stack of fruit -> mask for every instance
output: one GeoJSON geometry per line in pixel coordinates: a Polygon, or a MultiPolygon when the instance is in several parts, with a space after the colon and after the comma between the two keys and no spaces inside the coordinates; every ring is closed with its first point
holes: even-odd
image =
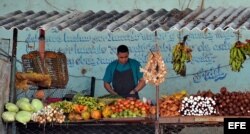
{"type": "Polygon", "coordinates": [[[62,109],[64,113],[69,113],[73,111],[73,103],[69,101],[63,100],[65,101],[61,101],[55,102],[50,104],[51,107],[55,108],[62,109]]]}
{"type": "Polygon", "coordinates": [[[99,108],[98,105],[97,99],[93,97],[84,96],[84,95],[79,93],[74,96],[72,102],[73,100],[73,103],[81,105],[87,106],[90,110],[99,108]]]}
{"type": "Polygon", "coordinates": [[[166,95],[162,96],[162,98],[160,100],[160,116],[163,117],[176,116],[180,115],[180,112],[179,111],[181,106],[181,102],[184,96],[185,97],[187,94],[186,90],[182,90],[182,91],[175,93],[171,95],[166,95]]]}
{"type": "Polygon", "coordinates": [[[218,112],[219,115],[226,116],[234,115],[239,116],[250,116],[250,92],[229,92],[226,87],[222,87],[220,90],[220,93],[219,93],[215,95],[216,99],[217,106],[218,112]]]}
{"type": "Polygon", "coordinates": [[[150,114],[150,105],[139,100],[129,99],[119,99],[112,105],[110,107],[113,113],[111,116],[111,118],[115,118],[122,117],[126,118],[127,117],[145,117],[150,114]]]}
{"type": "Polygon", "coordinates": [[[180,109],[181,114],[185,116],[185,115],[192,116],[190,115],[198,116],[202,116],[213,115],[217,112],[215,108],[216,102],[210,97],[194,96],[190,96],[188,97],[184,97],[183,101],[182,99],[181,111],[180,109]]]}

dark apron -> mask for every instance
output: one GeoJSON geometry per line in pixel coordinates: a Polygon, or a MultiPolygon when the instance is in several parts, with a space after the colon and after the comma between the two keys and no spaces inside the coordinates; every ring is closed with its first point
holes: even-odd
{"type": "MultiPolygon", "coordinates": [[[[132,69],[131,68],[129,69],[121,72],[116,69],[115,70],[113,76],[112,85],[114,89],[115,92],[119,95],[125,98],[129,97],[133,97],[134,98],[139,99],[139,96],[137,92],[134,94],[130,94],[130,93],[136,86],[135,82],[134,81],[132,69]]],[[[118,63],[116,66],[117,67],[118,63]]]]}

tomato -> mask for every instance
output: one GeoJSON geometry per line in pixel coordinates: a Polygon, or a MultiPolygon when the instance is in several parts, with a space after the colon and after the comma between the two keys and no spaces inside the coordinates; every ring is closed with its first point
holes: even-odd
{"type": "Polygon", "coordinates": [[[121,103],[124,105],[128,105],[129,103],[129,101],[127,100],[125,100],[121,103]]]}
{"type": "Polygon", "coordinates": [[[110,106],[110,107],[113,111],[115,108],[114,106],[110,106]]]}
{"type": "Polygon", "coordinates": [[[127,109],[131,106],[128,104],[124,106],[126,107],[125,108],[127,109]]]}
{"type": "Polygon", "coordinates": [[[134,101],[130,101],[130,105],[134,105],[136,103],[134,101]]]}
{"type": "Polygon", "coordinates": [[[120,109],[121,108],[125,106],[122,104],[119,105],[120,109]]]}
{"type": "Polygon", "coordinates": [[[147,112],[142,110],[141,113],[143,114],[147,114],[147,112]]]}
{"type": "Polygon", "coordinates": [[[118,109],[118,112],[122,112],[124,110],[122,109],[118,109]]]}
{"type": "Polygon", "coordinates": [[[123,99],[117,99],[117,101],[118,103],[123,101],[123,99]]]}
{"type": "Polygon", "coordinates": [[[140,110],[136,107],[135,106],[133,110],[135,111],[137,111],[140,110]]]}
{"type": "Polygon", "coordinates": [[[134,105],[130,105],[129,109],[131,109],[131,110],[135,108],[134,105]]]}
{"type": "Polygon", "coordinates": [[[148,105],[143,106],[147,109],[145,110],[149,110],[150,108],[150,106],[148,105]]]}
{"type": "Polygon", "coordinates": [[[145,107],[141,107],[142,112],[143,111],[146,111],[146,108],[145,107]]]}

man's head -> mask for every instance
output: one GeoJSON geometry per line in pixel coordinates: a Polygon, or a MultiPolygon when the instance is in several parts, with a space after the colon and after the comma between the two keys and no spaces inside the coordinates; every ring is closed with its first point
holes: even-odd
{"type": "Polygon", "coordinates": [[[119,63],[123,64],[127,63],[129,56],[129,51],[127,46],[125,45],[120,45],[119,47],[118,45],[117,51],[117,55],[119,63]]]}

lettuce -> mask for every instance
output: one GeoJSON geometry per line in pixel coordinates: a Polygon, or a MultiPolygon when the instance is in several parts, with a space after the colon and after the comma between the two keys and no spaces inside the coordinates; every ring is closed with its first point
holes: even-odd
{"type": "Polygon", "coordinates": [[[30,112],[24,111],[19,111],[16,115],[15,117],[17,121],[25,125],[27,124],[27,121],[28,123],[31,119],[32,114],[30,112]]]}
{"type": "Polygon", "coordinates": [[[35,110],[33,106],[28,102],[24,101],[22,101],[17,104],[17,105],[20,109],[25,111],[32,112],[35,110]]]}
{"type": "Polygon", "coordinates": [[[15,117],[16,113],[15,112],[11,112],[7,111],[2,113],[2,118],[4,122],[11,122],[15,121],[15,117]]]}
{"type": "Polygon", "coordinates": [[[10,103],[6,103],[5,106],[5,108],[10,112],[18,112],[19,110],[19,109],[15,104],[8,102],[10,103]]]}
{"type": "Polygon", "coordinates": [[[41,101],[38,99],[33,99],[31,103],[31,105],[35,108],[35,112],[36,112],[40,110],[44,107],[42,101],[41,101]]]}

